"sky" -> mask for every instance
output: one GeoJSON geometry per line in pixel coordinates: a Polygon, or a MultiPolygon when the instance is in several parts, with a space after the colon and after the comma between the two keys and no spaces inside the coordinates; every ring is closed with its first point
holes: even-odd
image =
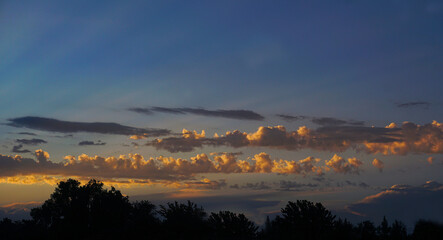
{"type": "Polygon", "coordinates": [[[85,181],[95,178],[118,188],[132,200],[149,200],[159,204],[171,201],[193,200],[211,211],[221,209],[243,212],[258,223],[263,222],[266,215],[274,216],[286,202],[304,199],[322,203],[338,215],[356,221],[363,219],[380,221],[384,215],[391,219],[399,219],[410,225],[420,218],[443,221],[443,155],[443,30],[443,5],[441,1],[180,1],[7,1],[0,1],[0,210],[0,216],[24,217],[27,209],[48,199],[57,182],[69,178],[85,181]]]}

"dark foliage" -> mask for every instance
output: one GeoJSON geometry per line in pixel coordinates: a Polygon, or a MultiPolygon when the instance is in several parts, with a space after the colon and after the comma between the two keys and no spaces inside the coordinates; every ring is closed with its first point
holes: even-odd
{"type": "Polygon", "coordinates": [[[233,239],[251,240],[256,239],[298,239],[302,240],[329,239],[383,240],[387,239],[400,240],[443,239],[443,225],[430,221],[420,220],[416,223],[413,233],[408,235],[404,224],[396,220],[390,225],[385,217],[379,226],[375,226],[371,221],[365,221],[355,225],[344,219],[335,219],[334,215],[321,204],[302,200],[287,203],[285,207],[281,209],[281,215],[272,220],[268,216],[260,232],[257,226],[244,215],[226,211],[211,213],[208,217],[204,209],[189,201],[185,203],[168,203],[157,210],[156,206],[148,201],[132,202],[113,187],[109,190],[105,189],[101,182],[93,180],[82,186],[78,181],[70,179],[60,182],[47,201],[42,206],[31,210],[32,220],[12,221],[6,218],[0,221],[0,239],[152,239],[206,239],[210,240],[233,239]]]}

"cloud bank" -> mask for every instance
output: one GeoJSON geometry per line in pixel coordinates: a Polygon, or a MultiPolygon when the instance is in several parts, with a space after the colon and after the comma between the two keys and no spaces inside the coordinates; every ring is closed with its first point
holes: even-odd
{"type": "Polygon", "coordinates": [[[407,185],[395,185],[385,190],[374,195],[369,196],[354,204],[348,205],[347,209],[354,214],[371,218],[378,221],[385,216],[389,219],[400,219],[410,226],[412,226],[419,219],[427,219],[439,221],[443,221],[443,192],[443,185],[434,181],[429,181],[424,184],[416,187],[407,185]]]}
{"type": "Polygon", "coordinates": [[[146,145],[155,147],[158,150],[165,150],[171,152],[190,152],[205,146],[227,146],[236,148],[243,147],[265,147],[289,150],[294,150],[309,149],[322,151],[341,152],[350,149],[354,149],[358,151],[364,151],[371,154],[396,155],[405,155],[411,153],[443,153],[443,125],[435,121],[429,124],[420,125],[409,122],[405,122],[399,127],[394,123],[384,127],[344,126],[337,126],[323,127],[316,129],[310,129],[304,126],[300,127],[295,131],[287,131],[284,126],[264,127],[266,126],[259,127],[256,132],[248,133],[237,130],[227,132],[223,135],[216,134],[211,138],[206,137],[204,131],[200,134],[184,129],[181,137],[171,137],[149,141],[146,145]]]}
{"type": "MultiPolygon", "coordinates": [[[[112,180],[121,179],[130,179],[135,183],[148,183],[159,180],[176,181],[181,181],[181,184],[192,184],[187,180],[194,180],[198,174],[219,173],[231,174],[250,173],[273,173],[287,175],[323,175],[327,172],[342,173],[358,173],[360,165],[358,160],[354,158],[349,158],[347,163],[329,163],[344,160],[335,154],[332,159],[323,161],[317,158],[310,157],[300,160],[294,160],[272,159],[270,155],[264,152],[254,155],[250,161],[238,159],[238,154],[223,153],[210,156],[203,154],[198,154],[188,160],[186,159],[169,157],[145,158],[139,154],[131,154],[127,156],[111,157],[89,156],[84,154],[77,156],[66,156],[64,162],[56,163],[49,160],[49,153],[38,149],[35,153],[36,159],[25,158],[19,155],[13,156],[0,155],[0,178],[7,182],[9,177],[11,182],[18,181],[16,177],[25,176],[40,176],[93,177],[112,180]]],[[[202,182],[199,186],[209,186],[214,182],[202,182]]],[[[50,181],[50,179],[42,179],[42,181],[50,181]]]]}
{"type": "Polygon", "coordinates": [[[221,110],[223,109],[215,110],[209,110],[202,108],[177,108],[155,107],[149,108],[130,108],[127,110],[143,114],[147,114],[149,115],[155,112],[167,113],[172,114],[192,114],[211,117],[217,117],[234,119],[245,120],[263,120],[264,118],[263,116],[257,113],[250,110],[221,110]]]}
{"type": "Polygon", "coordinates": [[[115,123],[101,122],[77,122],[65,121],[49,118],[28,116],[26,117],[17,118],[9,119],[8,125],[14,127],[24,127],[37,130],[53,132],[69,133],[82,132],[86,132],[107,134],[128,135],[141,135],[146,134],[155,137],[162,136],[170,134],[170,130],[164,129],[140,128],[126,126],[115,123]]]}

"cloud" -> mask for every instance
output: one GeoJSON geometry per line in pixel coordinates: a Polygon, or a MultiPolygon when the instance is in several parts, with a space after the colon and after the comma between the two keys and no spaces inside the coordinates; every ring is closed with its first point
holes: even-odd
{"type": "Polygon", "coordinates": [[[24,127],[37,130],[53,132],[69,133],[80,132],[87,132],[107,134],[130,135],[140,135],[147,134],[154,137],[162,136],[170,134],[170,131],[165,129],[139,128],[126,126],[115,123],[99,122],[77,122],[65,121],[49,118],[27,116],[27,117],[16,118],[10,119],[8,125],[14,127],[24,127]]]}
{"type": "Polygon", "coordinates": [[[309,117],[303,116],[295,116],[283,114],[278,114],[275,116],[277,116],[283,119],[283,120],[290,121],[294,121],[303,120],[309,117]]]}
{"type": "MultiPolygon", "coordinates": [[[[186,159],[160,156],[160,157],[145,159],[141,154],[131,154],[127,156],[111,157],[89,156],[85,154],[77,156],[66,156],[64,162],[55,163],[51,161],[49,153],[40,149],[35,151],[35,159],[25,158],[19,155],[13,156],[0,155],[0,178],[6,179],[12,177],[11,181],[18,182],[17,177],[24,176],[37,176],[74,177],[86,178],[91,177],[124,183],[125,181],[130,180],[134,183],[151,183],[155,181],[179,181],[183,184],[194,185],[198,183],[188,182],[195,179],[199,174],[218,173],[232,174],[249,173],[270,173],[288,175],[322,175],[329,171],[329,167],[322,165],[322,160],[311,157],[300,160],[293,160],[273,159],[266,152],[257,154],[249,160],[239,160],[237,154],[222,154],[209,156],[205,154],[198,154],[188,160],[186,159]]],[[[358,166],[349,170],[334,171],[338,173],[349,173],[358,172],[358,166]]],[[[214,188],[216,183],[203,181],[200,185],[214,188]]],[[[222,186],[223,182],[219,181],[217,186],[222,186]]],[[[46,178],[42,181],[51,181],[46,178]]],[[[348,167],[345,163],[343,168],[348,167]]]]}
{"type": "Polygon", "coordinates": [[[94,145],[98,146],[107,144],[105,142],[101,142],[99,139],[98,142],[90,141],[82,141],[77,144],[80,146],[85,146],[94,145]]]}
{"type": "Polygon", "coordinates": [[[397,107],[402,108],[408,108],[417,107],[421,107],[425,109],[428,109],[431,104],[430,102],[421,101],[418,101],[414,102],[409,102],[401,103],[397,104],[397,107]]]}
{"type": "Polygon", "coordinates": [[[287,191],[301,191],[305,189],[306,188],[311,188],[318,187],[318,184],[313,184],[309,183],[307,184],[299,183],[295,181],[288,181],[282,180],[279,182],[279,186],[280,190],[287,191]]]}
{"type": "Polygon", "coordinates": [[[364,216],[378,221],[385,216],[389,219],[400,219],[405,222],[408,226],[412,226],[418,219],[426,219],[438,221],[443,221],[443,205],[441,204],[443,201],[443,185],[434,181],[429,181],[424,184],[416,187],[407,185],[394,185],[388,189],[385,190],[374,195],[369,196],[356,203],[347,206],[347,210],[354,214],[364,216]]]}
{"type": "Polygon", "coordinates": [[[375,158],[372,162],[372,165],[377,168],[378,168],[381,173],[384,167],[384,163],[382,161],[375,158]]]}
{"type": "Polygon", "coordinates": [[[363,163],[359,160],[356,158],[348,158],[347,162],[344,158],[343,158],[335,154],[330,160],[326,160],[326,165],[334,171],[338,173],[343,173],[345,174],[350,173],[354,173],[358,174],[360,170],[359,169],[359,168],[363,163]]]}
{"type": "Polygon", "coordinates": [[[37,134],[29,132],[20,132],[16,134],[24,135],[35,136],[37,135],[37,134]]]}
{"type": "Polygon", "coordinates": [[[350,149],[354,149],[358,151],[364,151],[371,154],[396,155],[403,155],[411,153],[443,153],[443,124],[433,121],[431,124],[419,125],[405,121],[399,128],[396,124],[392,123],[385,127],[345,126],[335,126],[321,127],[317,129],[310,129],[304,126],[299,127],[296,131],[287,131],[284,126],[260,126],[256,132],[248,133],[237,130],[225,132],[225,135],[214,134],[214,137],[210,138],[203,135],[198,137],[191,134],[185,136],[184,132],[181,137],[177,136],[149,141],[146,145],[155,147],[158,150],[165,150],[171,152],[190,152],[205,146],[227,146],[236,148],[245,147],[265,147],[289,150],[311,149],[315,150],[335,152],[341,152],[350,149]]]}
{"type": "Polygon", "coordinates": [[[246,183],[240,186],[241,185],[235,184],[230,186],[230,188],[237,189],[243,189],[260,190],[266,190],[271,189],[271,186],[266,183],[263,181],[255,183],[246,183]]]}
{"type": "Polygon", "coordinates": [[[202,108],[175,108],[155,107],[150,108],[130,108],[127,110],[139,113],[151,115],[154,112],[159,112],[173,114],[192,114],[213,117],[218,117],[234,119],[245,120],[263,120],[264,118],[263,116],[255,112],[248,110],[209,110],[202,108]]]}
{"type": "Polygon", "coordinates": [[[14,146],[13,147],[11,151],[15,153],[28,153],[32,151],[26,149],[22,149],[23,147],[23,145],[21,144],[14,146]]]}
{"type": "Polygon", "coordinates": [[[335,118],[329,117],[318,117],[320,118],[314,117],[311,121],[316,124],[324,126],[332,126],[347,125],[362,126],[364,125],[364,121],[349,121],[335,118]]]}
{"type": "Polygon", "coordinates": [[[32,139],[16,139],[16,143],[17,142],[24,145],[33,145],[33,146],[45,143],[46,143],[48,142],[42,139],[38,139],[34,138],[32,139]]]}
{"type": "Polygon", "coordinates": [[[31,219],[30,212],[31,209],[41,205],[43,203],[39,202],[35,202],[33,201],[31,202],[22,202],[12,203],[0,206],[0,219],[7,218],[8,218],[14,221],[18,221],[24,219],[31,219]]]}

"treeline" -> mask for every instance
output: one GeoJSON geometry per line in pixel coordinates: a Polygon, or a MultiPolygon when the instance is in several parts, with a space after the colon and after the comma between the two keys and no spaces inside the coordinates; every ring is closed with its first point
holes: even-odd
{"type": "Polygon", "coordinates": [[[342,240],[349,239],[375,240],[394,239],[443,239],[443,226],[437,223],[421,220],[416,223],[413,233],[408,235],[404,224],[399,221],[395,221],[390,225],[385,217],[380,225],[376,227],[372,222],[367,221],[354,225],[345,219],[338,219],[320,203],[314,203],[304,200],[289,202],[281,210],[281,214],[272,220],[267,218],[264,226],[260,227],[250,220],[243,214],[239,214],[228,211],[222,211],[208,214],[204,209],[189,201],[185,203],[170,203],[157,207],[148,201],[132,202],[113,187],[109,190],[104,188],[103,183],[93,180],[84,185],[73,179],[60,182],[55,190],[42,206],[31,210],[32,220],[25,220],[13,222],[6,218],[0,221],[0,239],[215,239],[240,239],[244,240],[253,239],[261,240],[272,239],[338,239],[342,240]]]}

